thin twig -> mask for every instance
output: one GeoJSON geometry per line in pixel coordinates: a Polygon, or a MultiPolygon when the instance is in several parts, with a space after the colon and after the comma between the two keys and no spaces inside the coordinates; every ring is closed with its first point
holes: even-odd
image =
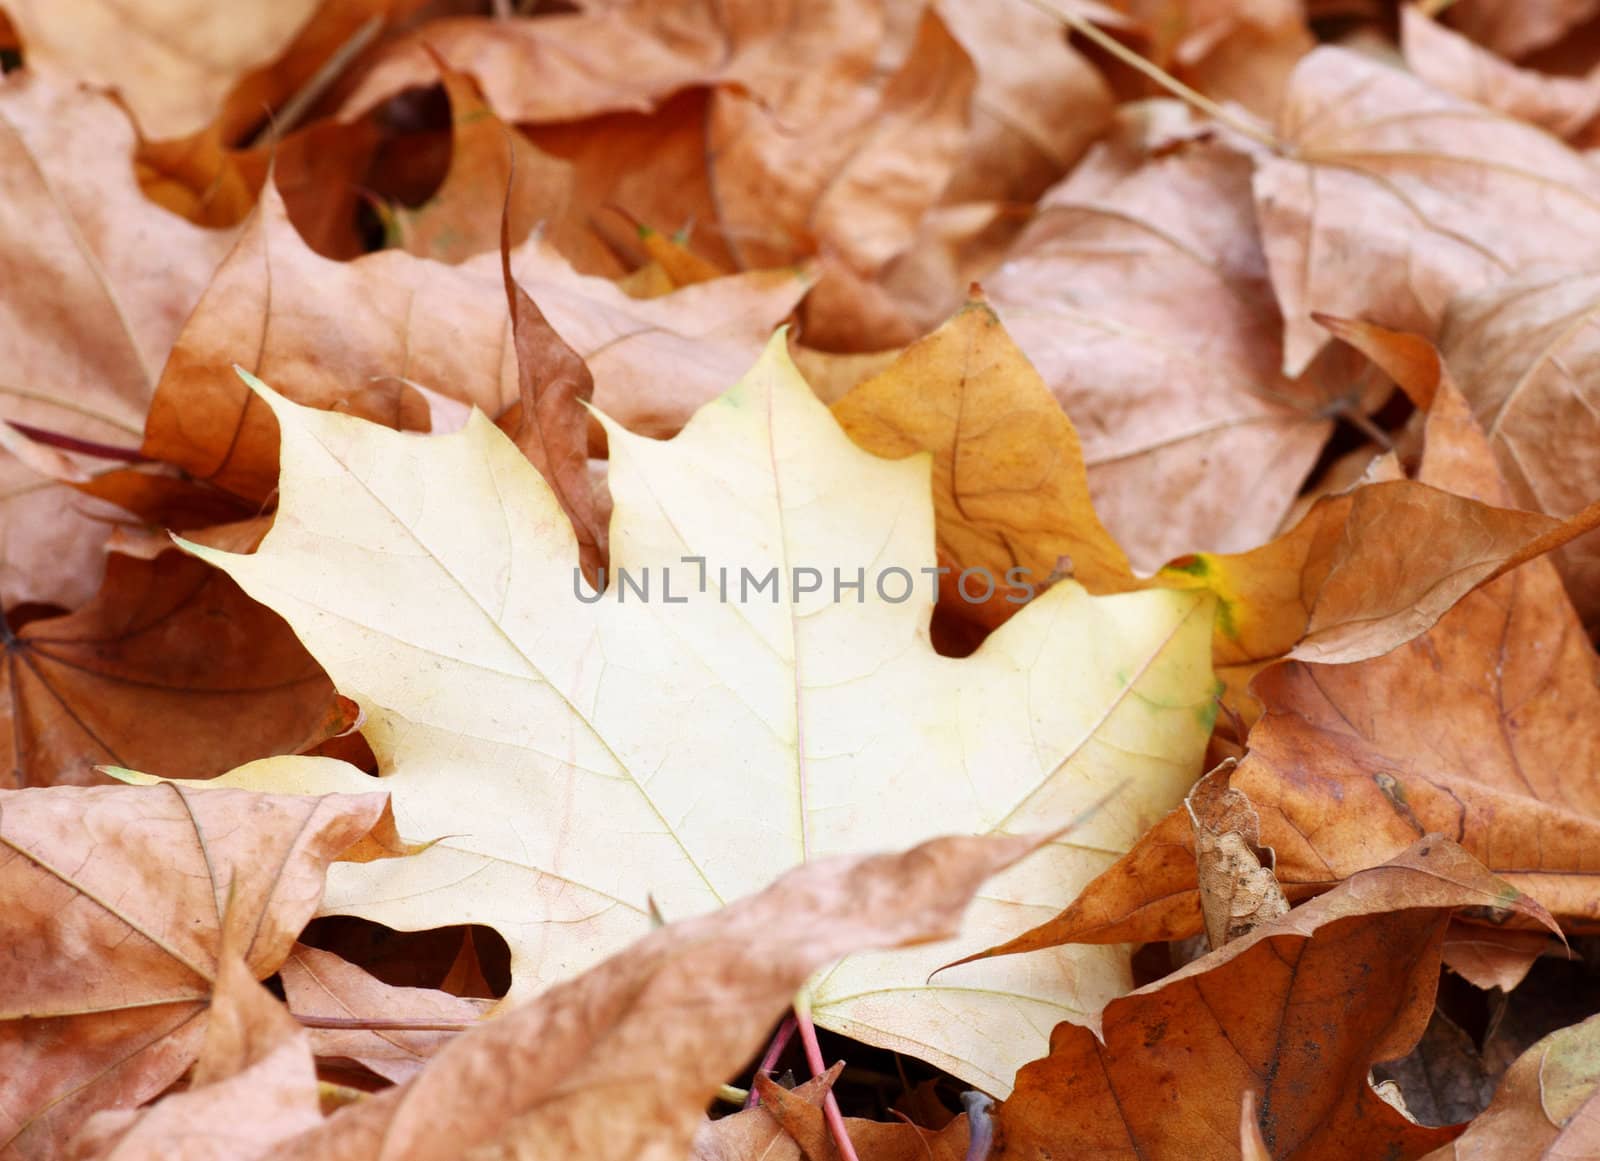
{"type": "MultiPolygon", "coordinates": [[[[757,1073],[763,1075],[770,1075],[776,1067],[778,1060],[790,1042],[796,1030],[796,1019],[791,1013],[784,1018],[756,1069],[757,1073]]],[[[752,1085],[744,1107],[751,1108],[760,1104],[760,1095],[757,1089],[752,1085]]]]}
{"type": "Polygon", "coordinates": [[[1054,8],[1047,0],[1023,0],[1029,5],[1059,21],[1123,63],[1141,73],[1176,97],[1225,126],[1275,151],[1281,151],[1281,145],[1271,133],[1259,125],[1236,114],[1171,75],[1080,16],[1054,8]]]}
{"type": "Polygon", "coordinates": [[[128,463],[141,463],[150,462],[150,458],[137,450],[112,446],[41,428],[15,420],[5,420],[9,426],[32,441],[44,445],[96,458],[128,463]]]}
{"type": "Polygon", "coordinates": [[[274,144],[295,127],[328,90],[354,59],[374,41],[384,25],[384,17],[375,13],[353,33],[284,104],[247,145],[252,149],[263,145],[274,144]]]}
{"type": "Polygon", "coordinates": [[[430,1031],[453,1032],[464,1031],[477,1026],[477,1022],[448,1021],[423,1021],[400,1019],[372,1019],[320,1016],[301,1013],[292,1013],[297,1022],[308,1028],[348,1030],[399,1031],[430,1031]]]}
{"type": "MultiPolygon", "coordinates": [[[[794,1005],[794,1016],[810,1069],[814,1076],[822,1076],[827,1072],[811,1013],[809,993],[803,991],[797,995],[794,1005]]],[[[860,1161],[849,1136],[836,1098],[830,1088],[824,1097],[823,1107],[824,1117],[840,1153],[841,1161],[860,1161]]]]}

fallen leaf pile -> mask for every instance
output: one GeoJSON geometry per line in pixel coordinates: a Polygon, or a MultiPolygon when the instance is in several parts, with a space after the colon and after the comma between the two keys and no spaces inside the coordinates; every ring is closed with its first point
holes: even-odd
{"type": "Polygon", "coordinates": [[[579,0],[258,0],[208,7],[163,0],[0,0],[0,559],[8,768],[0,787],[0,1160],[897,1161],[1600,1157],[1600,532],[1600,8],[1586,0],[1412,4],[1194,0],[579,0]]]}

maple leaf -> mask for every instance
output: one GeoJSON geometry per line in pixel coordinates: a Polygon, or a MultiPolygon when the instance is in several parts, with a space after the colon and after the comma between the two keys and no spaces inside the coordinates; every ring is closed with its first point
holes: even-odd
{"type": "MultiPolygon", "coordinates": [[[[128,161],[135,137],[127,117],[111,98],[23,70],[0,79],[0,271],[8,285],[29,289],[8,295],[0,326],[0,419],[122,450],[135,443],[163,362],[182,324],[232,242],[231,232],[201,229],[145,200],[128,161]],[[148,261],[152,249],[164,255],[159,267],[148,261]]],[[[0,457],[0,515],[5,526],[0,552],[0,597],[7,603],[41,601],[72,607],[91,597],[98,585],[102,550],[113,511],[74,492],[59,479],[11,455],[0,457]]]]}
{"type": "MultiPolygon", "coordinates": [[[[790,364],[780,334],[754,369],[668,444],[639,438],[610,423],[614,582],[599,604],[576,584],[573,533],[546,484],[481,417],[456,436],[416,439],[343,416],[303,409],[258,386],[285,431],[280,515],[255,556],[196,550],[289,621],[342,690],[364,706],[372,745],[408,837],[440,840],[412,860],[335,875],[328,906],[406,929],[466,921],[496,925],[512,947],[516,996],[570,974],[647,929],[650,899],[670,919],[700,912],[759,887],[789,866],[821,855],[910,842],[956,827],[1009,833],[1053,829],[1114,790],[1097,817],[995,883],[972,913],[973,940],[1015,930],[1022,916],[1081,884],[1181,795],[1194,777],[1213,717],[1209,596],[1165,591],[1096,600],[1072,582],[1053,587],[966,660],[938,657],[927,640],[931,587],[908,599],[875,578],[933,568],[927,461],[879,461],[853,447],[790,364]],[[818,569],[830,587],[835,567],[847,581],[866,569],[863,592],[794,592],[791,570],[818,569]],[[653,602],[627,597],[647,570],[656,572],[653,602]],[[737,590],[772,570],[780,591],[737,590]],[[705,558],[706,591],[698,590],[694,557],[705,558]]],[[[1112,950],[1059,957],[1049,971],[973,968],[924,984],[947,951],[849,959],[811,986],[819,1024],[927,1058],[996,1092],[1058,1018],[1083,1018],[1128,983],[1126,958],[1112,950]]],[[[231,784],[332,789],[360,776],[277,761],[224,777],[231,784]]]]}
{"type": "Polygon", "coordinates": [[[1451,296],[1479,288],[1539,262],[1586,262],[1600,256],[1600,181],[1580,155],[1540,131],[1428,86],[1414,77],[1354,52],[1323,45],[1307,56],[1295,70],[1277,127],[1288,153],[1259,161],[1252,178],[1263,241],[1285,323],[1284,369],[1294,375],[1307,365],[1329,338],[1311,317],[1317,313],[1362,318],[1383,326],[1433,335],[1451,296]]]}
{"type": "MultiPolygon", "coordinates": [[[[1513,503],[1565,518],[1600,496],[1600,465],[1592,451],[1600,441],[1600,398],[1593,375],[1600,352],[1591,320],[1600,305],[1600,278],[1592,273],[1558,269],[1535,271],[1452,301],[1441,328],[1440,350],[1489,439],[1513,503]]],[[[1600,537],[1588,537],[1559,548],[1552,558],[1565,579],[1568,593],[1586,624],[1600,626],[1600,537]]]]}
{"type": "Polygon", "coordinates": [[[148,561],[113,553],[100,596],[69,615],[32,621],[16,631],[0,626],[5,665],[0,675],[0,748],[12,756],[12,767],[0,779],[7,788],[97,782],[96,765],[158,765],[175,777],[210,776],[267,753],[295,752],[323,740],[337,721],[331,684],[280,619],[245,596],[226,576],[173,550],[148,561]]]}
{"type": "Polygon", "coordinates": [[[297,1017],[330,1018],[348,1023],[349,1027],[314,1027],[309,1030],[311,1048],[318,1057],[350,1058],[396,1084],[420,1073],[423,1064],[461,1029],[470,1027],[491,1008],[493,1001],[461,997],[438,989],[391,986],[328,951],[297,944],[278,972],[287,1003],[297,1017]],[[411,1030],[380,1026],[383,1021],[436,1026],[411,1030]],[[378,1026],[359,1027],[364,1020],[378,1026]]]}
{"type": "Polygon", "coordinates": [[[8,1158],[56,1157],[86,1115],[102,1107],[137,1105],[179,1079],[196,1054],[224,940],[230,940],[257,979],[276,971],[319,903],[326,865],[363,842],[394,850],[396,842],[382,793],[310,798],[168,785],[160,787],[58,787],[0,792],[0,922],[9,952],[0,971],[0,1147],[8,1158]]]}
{"type": "Polygon", "coordinates": [[[157,1158],[186,1161],[262,1156],[281,1142],[319,1125],[318,1088],[307,1033],[278,999],[261,984],[236,951],[225,947],[220,956],[202,1042],[187,1091],[174,1093],[142,1111],[104,1110],[93,1115],[72,1142],[71,1158],[82,1161],[98,1158],[157,1158]]]}
{"type": "Polygon", "coordinates": [[[1528,0],[1513,11],[1491,0],[1460,0],[1449,9],[1450,19],[1472,39],[1511,59],[1518,59],[1554,43],[1571,31],[1600,13],[1600,4],[1593,0],[1528,0]]]}
{"type": "Polygon", "coordinates": [[[996,313],[1079,431],[1096,509],[1136,567],[1148,571],[1187,550],[1239,551],[1259,543],[1273,533],[1331,429],[1312,384],[1292,384],[1277,372],[1280,322],[1249,198],[1254,159],[1222,142],[1163,141],[1159,128],[1129,119],[1040,201],[1039,214],[984,283],[996,313]]]}

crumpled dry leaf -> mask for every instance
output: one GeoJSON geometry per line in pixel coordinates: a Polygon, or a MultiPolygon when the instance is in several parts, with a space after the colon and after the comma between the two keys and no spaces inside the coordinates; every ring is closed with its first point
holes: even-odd
{"type": "Polygon", "coordinates": [[[60,787],[0,792],[0,920],[8,953],[0,963],[0,1151],[19,1159],[56,1157],[85,1117],[99,1108],[136,1105],[165,1089],[189,1068],[199,1045],[226,923],[252,973],[260,979],[276,971],[321,901],[326,866],[377,828],[384,846],[395,843],[385,797],[381,792],[308,798],[169,784],[157,787],[60,787]]]}
{"type": "Polygon", "coordinates": [[[1290,908],[1273,873],[1270,850],[1262,848],[1259,819],[1247,796],[1227,784],[1234,763],[1230,761],[1203,777],[1184,800],[1193,830],[1199,897],[1208,943],[1212,950],[1221,948],[1249,931],[1286,913],[1290,908]]]}
{"type": "MultiPolygon", "coordinates": [[[[409,837],[440,839],[403,865],[368,865],[332,879],[328,908],[408,929],[467,921],[495,925],[512,948],[514,996],[568,975],[649,928],[650,900],[670,919],[716,907],[807,858],[920,839],[959,823],[977,832],[1052,829],[1117,790],[1091,821],[991,886],[970,919],[972,944],[1014,929],[1019,915],[1074,889],[1180,797],[1195,776],[1213,718],[1209,596],[1164,591],[1094,599],[1070,581],[1058,584],[961,661],[936,655],[928,637],[933,524],[926,461],[880,461],[853,446],[795,372],[777,335],[758,365],[669,444],[636,437],[610,421],[613,579],[608,594],[590,594],[576,573],[571,530],[548,488],[514,447],[479,417],[461,435],[419,440],[344,416],[301,408],[258,386],[286,430],[278,521],[254,556],[201,552],[288,620],[367,717],[366,731],[409,837]],[[847,583],[862,569],[861,595],[832,590],[833,569],[847,583]],[[922,590],[900,594],[901,574],[922,590]],[[657,599],[637,599],[647,578],[657,599]]],[[[924,977],[952,954],[935,950],[846,961],[811,986],[818,1024],[934,1061],[990,1091],[1002,1091],[1048,1021],[1088,1013],[1129,981],[1122,950],[1062,961],[1058,973],[974,965],[927,987],[924,977]]],[[[321,765],[306,785],[345,786],[356,774],[321,765]]],[[[283,785],[243,769],[239,785],[283,785]]]]}
{"type": "Polygon", "coordinates": [[[440,1025],[438,1029],[356,1028],[315,1027],[309,1030],[310,1049],[319,1057],[350,1058],[393,1082],[402,1083],[420,1072],[425,1062],[460,1032],[486,1015],[494,1001],[462,997],[431,988],[391,986],[329,952],[297,943],[279,971],[288,1007],[299,1017],[322,1017],[347,1020],[353,1023],[393,1021],[440,1025]]]}
{"type": "MultiPolygon", "coordinates": [[[[1284,662],[1263,671],[1250,688],[1265,710],[1248,737],[1249,752],[1230,780],[1251,799],[1261,818],[1261,842],[1275,849],[1277,877],[1294,899],[1389,857],[1425,832],[1445,833],[1573,926],[1600,925],[1591,852],[1600,838],[1600,697],[1594,653],[1549,561],[1535,560],[1461,598],[1428,632],[1381,656],[1345,666],[1284,662]]],[[[1201,929],[1189,821],[1176,812],[1153,828],[1126,857],[1054,921],[1012,942],[1018,949],[1067,939],[1106,940],[1183,938],[1201,929]]],[[[1438,376],[1419,481],[1502,503],[1507,497],[1486,440],[1451,381],[1438,376]]]]}
{"type": "Polygon", "coordinates": [[[596,967],[452,1041],[413,1081],[338,1112],[321,1128],[274,1153],[278,1161],[369,1161],[385,1142],[403,1141],[406,1161],[509,1161],[513,1158],[581,1158],[594,1161],[678,1161],[687,1155],[705,1109],[720,1083],[755,1052],[776,1018],[811,973],[854,951],[938,940],[955,931],[968,900],[985,880],[1036,847],[1038,839],[943,838],[899,854],[819,860],[788,873],[761,893],[707,915],[662,927],[596,967]]]}
{"type": "Polygon", "coordinates": [[[235,951],[222,952],[206,1017],[204,1037],[187,1091],[170,1094],[143,1111],[104,1110],[93,1115],[73,1142],[71,1156],[76,1161],[231,1161],[260,1156],[281,1142],[317,1126],[321,1122],[316,1075],[306,1031],[262,984],[235,951]]]}
{"type": "Polygon", "coordinates": [[[148,561],[113,553],[99,597],[67,616],[34,621],[7,635],[7,664],[0,676],[0,746],[13,760],[0,785],[10,788],[103,782],[95,765],[158,766],[175,778],[209,777],[259,756],[305,750],[341,728],[331,683],[279,617],[246,597],[227,575],[173,550],[148,561]]]}
{"type": "Polygon", "coordinates": [[[1229,1157],[1239,1134],[1238,1094],[1249,1088],[1261,1091],[1259,1123],[1267,1147],[1282,1161],[1360,1157],[1414,1157],[1456,1135],[1458,1128],[1424,1128],[1389,1107],[1367,1082],[1371,1064],[1402,1056],[1420,1038],[1432,1009],[1439,964],[1439,944],[1454,909],[1491,906],[1536,921],[1548,919],[1538,907],[1446,839],[1431,835],[1381,866],[1364,870],[1337,888],[1137,992],[1111,1002],[1102,1013],[1103,1042],[1091,1029],[1063,1023],[1052,1034],[1051,1055],[1020,1070],[1015,1094],[998,1107],[998,1159],[1093,1155],[1105,1159],[1193,1156],[1200,1142],[1226,1142],[1229,1157]]]}
{"type": "MultiPolygon", "coordinates": [[[[261,501],[273,492],[277,474],[277,432],[270,413],[231,370],[235,362],[269,378],[299,402],[357,414],[404,429],[427,428],[430,413],[418,386],[498,416],[518,397],[517,366],[497,254],[451,267],[387,250],[343,264],[319,257],[299,241],[275,192],[265,191],[261,205],[175,345],[150,411],[143,451],[237,494],[261,501]]],[[[633,300],[604,280],[580,276],[532,239],[512,255],[513,273],[563,337],[588,364],[596,383],[596,403],[622,421],[652,434],[668,434],[752,360],[773,327],[807,290],[807,279],[789,271],[755,273],[707,282],[649,301],[633,300]]]]}
{"type": "MultiPolygon", "coordinates": [[[[0,81],[0,282],[27,292],[7,294],[0,325],[0,417],[116,449],[135,445],[159,370],[179,329],[231,242],[231,233],[198,228],[143,198],[130,167],[134,133],[123,110],[105,96],[18,70],[0,81]]],[[[3,602],[39,601],[72,607],[91,597],[99,582],[98,556],[110,528],[107,512],[9,456],[0,470],[0,519],[4,525],[3,602]]]]}
{"type": "Polygon", "coordinates": [[[1287,153],[1261,160],[1254,175],[1256,205],[1271,275],[1285,317],[1284,368],[1290,374],[1301,372],[1329,339],[1312,317],[1316,313],[1355,318],[1433,336],[1449,300],[1459,292],[1478,289],[1536,263],[1600,261],[1600,175],[1578,155],[1540,131],[1423,84],[1414,76],[1354,52],[1324,45],[1305,57],[1294,73],[1277,129],[1287,153]]]}
{"type": "Polygon", "coordinates": [[[7,0],[6,8],[21,37],[29,64],[77,80],[115,87],[131,109],[144,135],[156,138],[182,136],[197,131],[213,118],[235,80],[284,51],[321,0],[280,0],[219,6],[191,0],[142,0],[61,4],[48,0],[7,0]]]}
{"type": "MultiPolygon", "coordinates": [[[[1546,269],[1455,299],[1445,317],[1440,348],[1487,435],[1507,484],[1511,502],[1562,517],[1570,516],[1600,496],[1600,461],[1593,451],[1600,443],[1600,392],[1594,376],[1600,372],[1600,337],[1592,321],[1600,307],[1600,274],[1546,269]]],[[[1552,558],[1566,582],[1567,591],[1587,625],[1600,625],[1600,537],[1590,536],[1559,548],[1552,558]]]]}
{"type": "Polygon", "coordinates": [[[1600,1018],[1596,1016],[1552,1033],[1528,1049],[1507,1071],[1490,1106],[1454,1141],[1426,1155],[1423,1161],[1536,1161],[1593,1156],[1600,1150],[1600,1018]]]}
{"type": "Polygon", "coordinates": [[[1083,445],[1095,507],[1136,568],[1149,572],[1184,551],[1239,551],[1263,542],[1273,533],[1331,429],[1302,387],[1278,375],[1280,326],[1250,203],[1251,158],[1219,142],[1182,143],[1157,154],[1120,138],[1096,147],[1067,180],[1045,195],[1038,215],[985,286],[1006,328],[1073,420],[1083,445]]]}
{"type": "Polygon", "coordinates": [[[1584,131],[1600,114],[1600,81],[1593,77],[1550,76],[1531,69],[1517,67],[1424,15],[1417,6],[1407,5],[1401,8],[1402,41],[1406,62],[1410,69],[1430,85],[1541,127],[1559,137],[1588,145],[1584,131]]]}

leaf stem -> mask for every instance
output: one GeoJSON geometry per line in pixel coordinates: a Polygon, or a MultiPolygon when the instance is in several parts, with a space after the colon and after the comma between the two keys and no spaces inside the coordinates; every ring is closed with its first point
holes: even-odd
{"type": "MultiPolygon", "coordinates": [[[[770,1075],[776,1067],[778,1060],[794,1036],[797,1025],[795,1017],[792,1013],[784,1017],[756,1070],[757,1074],[770,1075]]],[[[760,1104],[760,1093],[753,1085],[744,1106],[749,1109],[760,1104]]]]}
{"type": "MultiPolygon", "coordinates": [[[[794,1000],[794,1017],[810,1070],[814,1076],[821,1076],[828,1072],[821,1051],[814,1022],[812,1018],[809,993],[803,989],[794,1000]]],[[[840,1153],[841,1161],[860,1161],[851,1141],[835,1096],[830,1088],[825,1095],[823,1105],[824,1117],[840,1153]]]]}

